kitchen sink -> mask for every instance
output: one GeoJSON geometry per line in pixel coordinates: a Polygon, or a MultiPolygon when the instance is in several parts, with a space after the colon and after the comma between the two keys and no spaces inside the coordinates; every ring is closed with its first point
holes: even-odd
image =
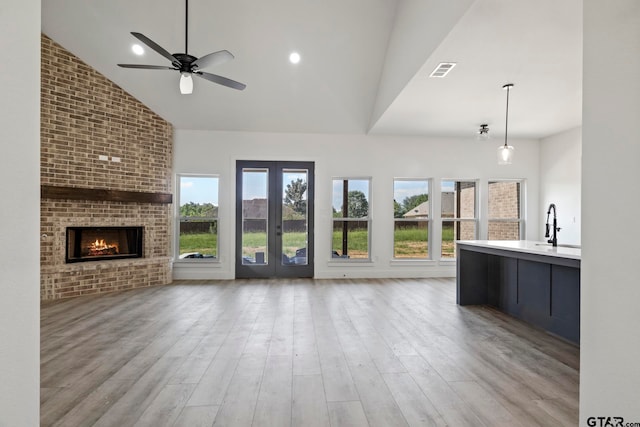
{"type": "MultiPolygon", "coordinates": [[[[570,248],[577,249],[581,249],[581,245],[563,244],[558,244],[557,247],[570,248]]],[[[553,245],[549,243],[536,243],[536,246],[547,246],[551,247],[553,245]]]]}

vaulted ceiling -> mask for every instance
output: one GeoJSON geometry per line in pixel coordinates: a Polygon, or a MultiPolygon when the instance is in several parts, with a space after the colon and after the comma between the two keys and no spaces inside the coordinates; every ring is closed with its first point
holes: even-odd
{"type": "Polygon", "coordinates": [[[129,33],[136,30],[173,53],[185,52],[185,0],[47,0],[42,2],[42,29],[45,34],[82,59],[180,129],[193,129],[320,133],[363,133],[409,135],[473,136],[481,123],[488,123],[494,136],[504,133],[506,92],[501,89],[504,83],[515,83],[510,99],[509,134],[516,137],[540,138],[581,125],[582,45],[582,0],[266,0],[190,0],[189,5],[189,54],[200,56],[223,49],[231,51],[236,59],[206,70],[247,84],[242,92],[194,78],[194,94],[180,95],[176,71],[123,69],[117,63],[169,65],[167,60],[147,47],[143,56],[135,56],[130,47],[138,41],[129,33]],[[439,62],[457,63],[446,78],[428,78],[439,62]],[[300,52],[301,63],[293,66],[287,58],[292,51],[300,52]]]}

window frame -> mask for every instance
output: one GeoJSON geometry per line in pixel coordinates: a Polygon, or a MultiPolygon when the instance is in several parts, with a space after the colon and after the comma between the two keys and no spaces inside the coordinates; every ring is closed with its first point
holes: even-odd
{"type": "Polygon", "coordinates": [[[491,222],[518,223],[519,240],[526,240],[526,179],[510,178],[505,179],[489,179],[487,182],[487,221],[486,225],[487,235],[487,240],[491,240],[489,236],[489,226],[491,222]],[[489,190],[491,183],[497,183],[500,182],[515,182],[520,184],[519,205],[519,218],[493,218],[489,216],[490,191],[489,190]]]}
{"type": "Polygon", "coordinates": [[[174,228],[175,232],[173,256],[174,262],[184,264],[221,264],[220,255],[220,186],[221,176],[218,174],[176,173],[176,192],[177,203],[174,203],[174,228]],[[215,217],[180,217],[181,182],[182,178],[217,178],[218,196],[218,207],[215,217]],[[180,259],[180,224],[187,218],[209,221],[215,221],[217,226],[216,241],[216,251],[215,258],[190,258],[180,259]]]}
{"type": "Polygon", "coordinates": [[[477,240],[479,233],[480,187],[480,183],[479,179],[468,179],[446,178],[442,178],[440,181],[440,195],[441,199],[440,204],[440,229],[441,233],[440,238],[440,259],[444,261],[456,261],[455,240],[454,243],[454,257],[443,257],[442,250],[443,228],[444,222],[474,222],[474,238],[471,240],[477,240]],[[450,218],[442,218],[442,204],[443,184],[446,181],[455,182],[454,186],[458,183],[475,183],[474,208],[474,218],[469,218],[459,217],[455,216],[450,218]]]}
{"type": "Polygon", "coordinates": [[[330,245],[330,252],[331,250],[329,261],[331,263],[371,263],[373,258],[372,255],[372,248],[371,244],[372,240],[372,176],[336,176],[331,178],[331,203],[330,201],[331,214],[330,245]],[[359,218],[341,217],[337,218],[333,216],[333,207],[334,185],[334,181],[368,181],[368,194],[366,194],[368,205],[367,216],[359,218]],[[337,221],[344,222],[367,222],[367,258],[353,258],[333,257],[333,241],[334,225],[337,221]]]}
{"type": "Polygon", "coordinates": [[[414,219],[408,218],[397,218],[393,217],[392,238],[392,261],[396,262],[429,261],[433,259],[432,252],[432,238],[433,208],[432,197],[433,179],[431,178],[419,177],[393,177],[393,199],[395,202],[395,185],[396,181],[422,181],[427,183],[427,192],[429,203],[429,209],[427,214],[427,218],[418,218],[414,219]],[[427,256],[418,258],[396,257],[395,250],[395,237],[396,223],[399,222],[427,222],[427,256]]]}

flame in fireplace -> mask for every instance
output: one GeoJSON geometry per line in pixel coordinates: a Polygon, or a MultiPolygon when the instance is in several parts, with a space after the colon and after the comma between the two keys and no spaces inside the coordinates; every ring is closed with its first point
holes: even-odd
{"type": "Polygon", "coordinates": [[[96,239],[95,242],[92,242],[89,247],[89,256],[94,256],[115,255],[119,254],[119,246],[115,243],[106,243],[104,239],[96,239]]]}

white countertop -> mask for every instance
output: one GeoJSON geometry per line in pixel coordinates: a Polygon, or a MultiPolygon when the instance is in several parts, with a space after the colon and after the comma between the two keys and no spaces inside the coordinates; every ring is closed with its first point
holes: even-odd
{"type": "Polygon", "coordinates": [[[581,260],[581,249],[579,248],[558,246],[554,247],[545,242],[535,241],[521,241],[481,240],[460,240],[455,242],[460,245],[467,245],[526,253],[572,259],[581,260]]]}

